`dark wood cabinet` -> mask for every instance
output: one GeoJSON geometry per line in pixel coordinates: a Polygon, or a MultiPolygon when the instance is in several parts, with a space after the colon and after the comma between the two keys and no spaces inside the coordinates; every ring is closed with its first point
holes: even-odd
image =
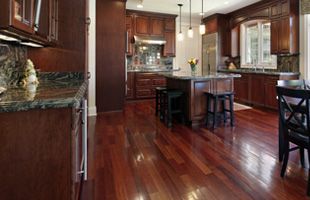
{"type": "Polygon", "coordinates": [[[175,31],[165,31],[164,36],[166,40],[166,44],[164,46],[163,52],[163,56],[164,56],[168,57],[167,56],[171,57],[175,56],[175,31]]]}
{"type": "Polygon", "coordinates": [[[6,141],[1,145],[0,157],[0,170],[5,173],[1,174],[2,183],[0,185],[0,199],[20,199],[71,200],[79,199],[80,191],[82,187],[83,175],[83,171],[88,168],[84,166],[85,156],[83,145],[87,138],[83,136],[81,107],[75,108],[61,108],[35,109],[22,112],[17,112],[1,113],[0,116],[1,121],[6,121],[1,126],[0,136],[2,141],[6,141]]]}
{"type": "Polygon", "coordinates": [[[264,103],[265,95],[263,95],[264,93],[264,75],[252,74],[254,75],[251,75],[249,87],[250,91],[250,102],[255,105],[264,106],[264,103]]]}
{"type": "Polygon", "coordinates": [[[164,34],[164,20],[163,18],[159,18],[146,16],[135,16],[135,32],[137,35],[148,36],[148,35],[153,36],[163,36],[164,34]]]}
{"type": "Polygon", "coordinates": [[[127,56],[131,56],[133,53],[133,34],[132,27],[133,25],[132,20],[132,16],[127,15],[126,18],[126,38],[127,42],[126,47],[126,54],[127,56]]]}
{"type": "MultiPolygon", "coordinates": [[[[128,21],[130,16],[132,19],[132,28],[130,31],[130,25],[126,22],[127,33],[131,32],[133,39],[133,35],[144,36],[162,37],[166,40],[166,44],[164,45],[163,52],[163,56],[168,57],[175,57],[175,45],[176,43],[175,38],[175,23],[176,15],[165,14],[159,13],[154,13],[146,12],[131,10],[127,10],[126,15],[127,13],[126,21],[128,21]]],[[[127,54],[129,56],[133,55],[133,50],[131,44],[128,43],[128,47],[127,54]]]]}
{"type": "Polygon", "coordinates": [[[135,34],[140,35],[146,36],[144,35],[149,35],[149,17],[145,16],[135,16],[135,34]]]}
{"type": "Polygon", "coordinates": [[[234,95],[235,100],[236,100],[243,103],[249,103],[249,90],[246,88],[248,88],[249,78],[250,78],[249,75],[243,73],[241,78],[235,78],[234,81],[234,85],[235,97],[234,95]]]}
{"type": "Polygon", "coordinates": [[[164,36],[164,19],[162,18],[150,18],[150,35],[153,36],[164,36]]]}
{"type": "Polygon", "coordinates": [[[247,104],[255,106],[260,106],[275,109],[277,109],[276,88],[277,80],[289,80],[298,79],[300,75],[289,74],[273,75],[267,74],[245,73],[238,73],[241,74],[241,78],[235,78],[234,81],[235,101],[238,102],[247,104]]]}
{"type": "Polygon", "coordinates": [[[271,6],[271,54],[295,54],[299,52],[299,0],[286,0],[277,3],[271,6]]]}
{"type": "Polygon", "coordinates": [[[128,72],[127,75],[126,90],[127,91],[126,95],[126,99],[134,99],[135,94],[134,91],[135,83],[135,79],[134,72],[128,72]]]}
{"type": "Polygon", "coordinates": [[[34,33],[34,11],[35,7],[34,0],[10,0],[11,4],[11,6],[3,9],[10,9],[10,13],[11,13],[10,19],[8,19],[11,23],[10,25],[20,30],[30,33],[34,33]]]}
{"type": "Polygon", "coordinates": [[[175,18],[166,18],[165,21],[165,31],[175,31],[175,18]]]}
{"type": "Polygon", "coordinates": [[[58,40],[58,28],[59,14],[58,0],[49,0],[49,41],[52,42],[57,42],[58,40]]]}
{"type": "Polygon", "coordinates": [[[133,100],[146,99],[155,98],[156,93],[155,88],[158,87],[166,86],[166,78],[160,75],[153,73],[128,72],[127,85],[127,97],[126,95],[127,100],[133,100]]]}

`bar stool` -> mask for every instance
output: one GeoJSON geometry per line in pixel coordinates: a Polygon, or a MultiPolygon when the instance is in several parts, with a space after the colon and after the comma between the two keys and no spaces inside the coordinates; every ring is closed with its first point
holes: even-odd
{"type": "Polygon", "coordinates": [[[172,115],[179,114],[181,115],[182,122],[183,124],[185,120],[184,117],[184,109],[183,111],[184,105],[184,92],[177,90],[172,89],[172,90],[169,89],[162,92],[163,96],[163,100],[164,100],[161,106],[160,114],[162,117],[161,119],[165,122],[168,127],[171,127],[172,125],[172,115]]]}
{"type": "Polygon", "coordinates": [[[155,111],[155,115],[158,116],[158,112],[159,113],[164,100],[163,97],[163,91],[165,91],[168,89],[165,87],[157,87],[155,88],[156,94],[156,100],[155,111]]]}
{"type": "Polygon", "coordinates": [[[209,92],[205,92],[205,94],[207,98],[207,110],[206,121],[206,125],[208,125],[209,119],[209,114],[213,115],[213,128],[217,127],[216,126],[216,120],[218,115],[221,114],[224,116],[224,123],[226,123],[227,119],[226,111],[230,113],[230,125],[233,126],[234,126],[234,118],[233,101],[233,97],[234,93],[233,92],[213,93],[209,92]],[[221,113],[218,113],[218,104],[221,103],[222,103],[222,107],[223,109],[221,113]],[[229,109],[226,108],[226,100],[229,100],[229,109]],[[211,98],[213,101],[213,113],[211,110],[211,98]]]}

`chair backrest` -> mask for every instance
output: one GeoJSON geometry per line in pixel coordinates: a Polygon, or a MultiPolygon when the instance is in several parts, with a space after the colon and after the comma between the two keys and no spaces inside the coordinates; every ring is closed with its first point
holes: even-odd
{"type": "Polygon", "coordinates": [[[309,110],[310,94],[310,90],[299,89],[279,86],[276,86],[276,89],[278,97],[278,102],[281,124],[284,129],[283,134],[284,132],[284,137],[288,137],[288,132],[294,133],[298,133],[306,136],[310,135],[309,130],[310,132],[310,115],[309,110]]]}
{"type": "Polygon", "coordinates": [[[305,85],[305,80],[278,80],[277,83],[278,86],[287,87],[301,87],[305,85]]]}

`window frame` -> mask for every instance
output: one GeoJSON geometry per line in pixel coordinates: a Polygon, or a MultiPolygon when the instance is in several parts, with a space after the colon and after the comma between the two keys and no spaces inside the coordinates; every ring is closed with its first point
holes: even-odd
{"type": "Polygon", "coordinates": [[[275,69],[277,69],[277,60],[275,55],[270,54],[272,58],[273,61],[269,63],[270,62],[263,62],[263,25],[267,23],[270,23],[270,20],[251,20],[253,21],[246,22],[240,25],[240,37],[241,37],[240,41],[240,45],[241,49],[240,48],[241,54],[241,68],[254,68],[255,64],[253,63],[246,62],[247,59],[246,54],[248,38],[247,35],[247,27],[257,26],[258,28],[258,59],[256,63],[256,64],[256,68],[275,69]]]}

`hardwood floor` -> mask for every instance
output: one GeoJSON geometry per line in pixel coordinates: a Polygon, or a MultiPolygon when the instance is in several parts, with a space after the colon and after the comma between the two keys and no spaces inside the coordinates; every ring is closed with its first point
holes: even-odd
{"type": "Polygon", "coordinates": [[[278,162],[277,113],[268,111],[263,111],[254,109],[235,112],[236,120],[236,126],[232,128],[228,126],[211,131],[204,127],[193,129],[183,125],[174,123],[174,127],[170,129],[166,128],[154,114],[154,103],[150,101],[139,103],[131,103],[127,104],[123,113],[102,114],[90,120],[89,149],[89,180],[85,183],[82,198],[84,200],[118,199],[139,200],[157,199],[161,200],[168,199],[183,199],[187,200],[204,199],[306,199],[306,188],[308,173],[308,169],[303,169],[299,163],[299,157],[298,152],[291,152],[286,176],[283,180],[280,176],[281,163],[278,162]]]}

